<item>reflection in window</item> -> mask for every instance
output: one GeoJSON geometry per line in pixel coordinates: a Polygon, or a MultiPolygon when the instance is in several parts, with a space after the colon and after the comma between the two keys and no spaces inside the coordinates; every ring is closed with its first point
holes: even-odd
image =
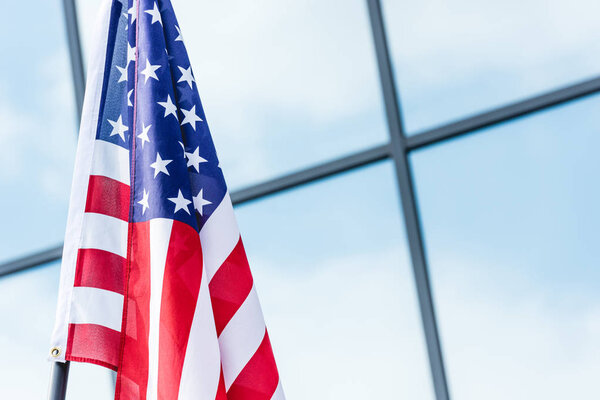
{"type": "Polygon", "coordinates": [[[399,213],[391,162],[387,162],[237,208],[239,221],[285,390],[289,399],[361,399],[382,398],[433,399],[430,377],[412,275],[399,213]]]}
{"type": "Polygon", "coordinates": [[[0,159],[0,215],[2,230],[0,234],[0,262],[34,251],[54,246],[61,241],[64,233],[76,139],[74,97],[60,1],[11,1],[2,3],[2,13],[6,16],[0,25],[0,72],[0,148],[2,152],[0,159]]]}
{"type": "Polygon", "coordinates": [[[597,378],[600,365],[600,259],[598,239],[600,192],[597,176],[600,166],[597,150],[600,146],[600,95],[536,114],[441,146],[417,152],[413,159],[430,265],[430,272],[451,389],[454,398],[463,400],[599,398],[600,394],[597,378]]]}
{"type": "Polygon", "coordinates": [[[539,0],[522,0],[488,1],[466,0],[443,1],[435,0],[410,1],[382,0],[388,32],[407,130],[411,133],[558,87],[594,77],[600,72],[597,56],[600,52],[600,33],[595,16],[600,13],[600,3],[593,0],[575,0],[567,2],[539,0]]]}

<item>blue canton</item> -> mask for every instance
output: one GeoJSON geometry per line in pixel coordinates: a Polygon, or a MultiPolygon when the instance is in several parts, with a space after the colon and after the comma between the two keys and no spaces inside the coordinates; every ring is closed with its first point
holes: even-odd
{"type": "Polygon", "coordinates": [[[141,222],[156,218],[174,219],[185,223],[200,231],[226,194],[227,189],[216,153],[178,23],[169,0],[140,0],[138,11],[134,0],[115,1],[111,18],[104,87],[105,106],[100,115],[97,139],[107,141],[129,149],[133,174],[132,187],[133,212],[130,218],[131,222],[141,222]],[[140,25],[136,37],[136,24],[140,25]],[[127,40],[115,40],[126,36],[127,40]]]}

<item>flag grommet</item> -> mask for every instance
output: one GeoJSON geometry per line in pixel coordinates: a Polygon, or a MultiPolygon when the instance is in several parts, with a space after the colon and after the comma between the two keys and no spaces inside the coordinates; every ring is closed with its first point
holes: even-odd
{"type": "Polygon", "coordinates": [[[60,356],[61,352],[60,348],[58,347],[53,347],[50,352],[51,356],[55,358],[60,356]]]}

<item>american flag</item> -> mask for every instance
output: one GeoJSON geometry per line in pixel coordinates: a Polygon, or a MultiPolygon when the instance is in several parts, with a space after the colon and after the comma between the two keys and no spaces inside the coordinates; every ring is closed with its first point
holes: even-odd
{"type": "Polygon", "coordinates": [[[181,32],[169,0],[104,0],[98,17],[95,47],[88,62],[88,79],[65,240],[56,322],[52,340],[51,359],[58,362],[71,361],[94,363],[118,371],[115,399],[284,400],[284,396],[268,335],[229,196],[203,110],[181,32]]]}

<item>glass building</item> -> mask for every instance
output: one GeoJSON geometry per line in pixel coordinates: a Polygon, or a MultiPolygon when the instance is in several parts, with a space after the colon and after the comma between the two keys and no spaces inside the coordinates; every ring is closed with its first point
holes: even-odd
{"type": "MultiPolygon", "coordinates": [[[[212,1],[173,0],[234,204],[288,399],[415,399],[419,400],[590,399],[600,398],[600,184],[600,33],[597,19],[600,3],[589,0],[559,1],[392,0],[212,1]]],[[[0,398],[39,399],[45,396],[50,370],[46,357],[54,317],[61,254],[84,83],[86,56],[99,0],[33,1],[4,3],[0,45],[0,194],[0,305],[1,329],[0,398]]],[[[100,367],[72,364],[67,399],[111,399],[112,373],[100,367]]]]}

